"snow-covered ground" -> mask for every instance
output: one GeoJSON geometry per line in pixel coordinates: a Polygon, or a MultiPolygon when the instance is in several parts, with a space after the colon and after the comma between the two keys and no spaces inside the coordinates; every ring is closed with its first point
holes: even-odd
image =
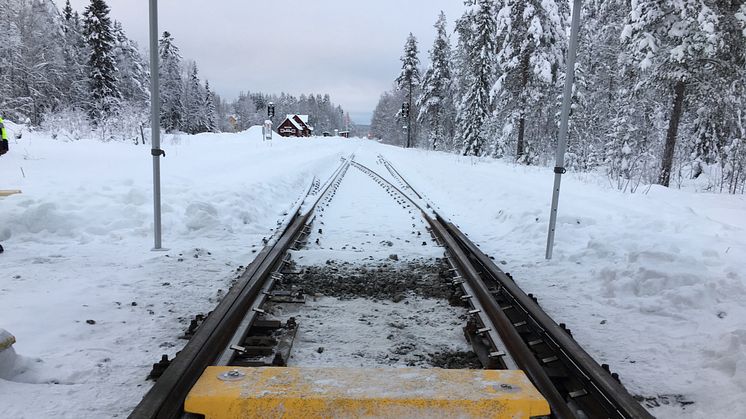
{"type": "Polygon", "coordinates": [[[163,352],[172,356],[185,341],[177,339],[191,315],[211,310],[234,276],[237,266],[249,264],[261,241],[316,174],[324,179],[337,165],[340,157],[355,151],[359,160],[383,175],[386,169],[374,162],[380,152],[491,255],[504,264],[526,291],[536,293],[547,312],[573,329],[574,336],[598,361],[609,363],[632,393],[695,402],[684,409],[677,403],[652,410],[659,417],[746,417],[746,271],[746,201],[743,196],[700,194],[654,187],[646,194],[623,194],[609,188],[604,179],[589,175],[567,175],[564,179],[554,260],[543,260],[552,176],[551,170],[414,150],[404,150],[361,140],[323,139],[277,140],[263,144],[256,133],[167,137],[163,146],[164,244],[170,251],[152,253],[151,164],[149,147],[91,141],[59,142],[38,133],[24,133],[22,140],[11,140],[11,153],[0,158],[0,189],[23,189],[23,194],[0,199],[0,240],[7,250],[0,257],[0,325],[18,337],[16,370],[0,379],[0,417],[124,417],[148,389],[144,377],[163,352]]]}
{"type": "Polygon", "coordinates": [[[504,270],[509,271],[524,290],[536,294],[542,307],[559,322],[567,323],[577,341],[601,363],[609,363],[632,393],[657,399],[657,403],[671,403],[651,410],[656,416],[665,418],[746,417],[746,234],[746,197],[695,193],[653,186],[647,194],[623,194],[608,187],[605,179],[582,174],[568,174],[563,180],[554,257],[550,262],[544,259],[553,174],[550,169],[510,165],[489,159],[475,159],[430,152],[389,149],[382,152],[413,185],[465,231],[488,254],[505,263],[504,270]],[[693,401],[683,411],[678,401],[693,401]]]}
{"type": "Polygon", "coordinates": [[[43,418],[47,417],[96,418],[127,415],[150,385],[143,379],[162,353],[172,356],[186,342],[177,338],[193,315],[211,310],[217,303],[219,290],[226,291],[238,265],[248,265],[265,236],[316,175],[328,177],[348,146],[340,140],[317,142],[284,139],[262,144],[259,134],[254,133],[168,137],[163,147],[168,155],[163,160],[163,229],[165,252],[152,252],[152,167],[149,147],[91,141],[59,142],[29,132],[19,141],[11,140],[11,152],[0,159],[0,189],[23,189],[23,194],[0,199],[0,241],[6,250],[0,257],[0,326],[17,336],[16,352],[22,356],[10,381],[0,379],[0,417],[43,418]]]}

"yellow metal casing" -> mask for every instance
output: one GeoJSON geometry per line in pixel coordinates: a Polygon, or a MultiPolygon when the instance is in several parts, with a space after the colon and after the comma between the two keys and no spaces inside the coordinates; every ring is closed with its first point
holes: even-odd
{"type": "Polygon", "coordinates": [[[268,367],[258,368],[208,367],[185,401],[186,412],[205,415],[207,419],[246,418],[524,418],[549,415],[549,405],[521,371],[420,369],[410,368],[368,369],[268,367]]]}

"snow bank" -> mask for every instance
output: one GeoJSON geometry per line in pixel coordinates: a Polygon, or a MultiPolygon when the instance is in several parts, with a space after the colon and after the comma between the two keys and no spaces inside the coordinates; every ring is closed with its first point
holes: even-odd
{"type": "MultiPolygon", "coordinates": [[[[23,418],[56,417],[95,418],[127,415],[149,387],[143,379],[162,353],[173,356],[186,342],[178,338],[194,315],[212,310],[235,276],[239,265],[247,265],[261,246],[262,238],[273,233],[272,227],[315,176],[327,177],[354,145],[348,141],[322,141],[286,139],[264,143],[254,130],[235,134],[167,135],[162,143],[167,155],[162,161],[163,232],[165,252],[152,252],[152,159],[149,146],[83,140],[70,142],[56,141],[43,134],[24,131],[21,140],[11,139],[11,152],[0,159],[0,189],[22,189],[24,193],[0,199],[0,240],[7,251],[0,256],[0,326],[12,330],[17,339],[11,374],[0,379],[1,416],[23,418]]],[[[10,126],[12,133],[21,126],[10,126]]]]}
{"type": "Polygon", "coordinates": [[[632,393],[651,399],[648,404],[661,404],[652,413],[659,417],[746,417],[746,386],[746,274],[743,269],[746,258],[746,196],[699,194],[654,186],[647,194],[625,195],[604,185],[603,179],[583,174],[569,174],[563,179],[554,260],[544,260],[553,175],[550,169],[510,165],[490,159],[475,159],[424,151],[404,151],[390,147],[384,152],[404,175],[410,177],[414,187],[419,188],[508,271],[525,290],[536,294],[543,308],[559,322],[567,322],[577,340],[601,363],[609,363],[632,393]]]}

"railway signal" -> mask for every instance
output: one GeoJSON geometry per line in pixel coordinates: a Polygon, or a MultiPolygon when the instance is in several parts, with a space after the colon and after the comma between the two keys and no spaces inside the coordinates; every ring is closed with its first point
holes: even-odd
{"type": "Polygon", "coordinates": [[[268,105],[267,110],[268,116],[271,120],[275,115],[275,105],[273,102],[269,102],[268,105]]]}
{"type": "Polygon", "coordinates": [[[409,103],[404,102],[402,105],[401,113],[403,118],[408,118],[409,116],[410,111],[410,107],[409,103]]]}
{"type": "Polygon", "coordinates": [[[410,110],[411,106],[408,102],[402,103],[401,116],[406,120],[406,124],[403,128],[407,130],[407,142],[406,146],[408,149],[411,145],[411,139],[410,114],[410,110]]]}

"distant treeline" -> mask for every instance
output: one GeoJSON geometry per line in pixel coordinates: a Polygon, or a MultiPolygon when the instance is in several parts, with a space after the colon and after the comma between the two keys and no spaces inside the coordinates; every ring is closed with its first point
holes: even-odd
{"type": "MultiPolygon", "coordinates": [[[[52,0],[0,0],[3,17],[0,27],[0,112],[8,119],[44,128],[72,140],[94,134],[105,140],[134,140],[140,137],[142,126],[150,127],[150,77],[149,64],[134,41],[127,37],[120,23],[110,19],[106,0],[92,0],[82,13],[73,10],[68,0],[60,12],[52,0]]],[[[293,113],[308,114],[314,127],[319,131],[344,129],[350,125],[349,118],[341,107],[333,104],[328,95],[302,95],[298,98],[287,94],[269,95],[258,93],[242,94],[234,101],[223,100],[211,90],[209,82],[200,80],[197,62],[183,60],[172,35],[165,31],[159,41],[161,92],[161,127],[169,132],[202,133],[243,129],[267,120],[266,107],[268,102],[275,102],[277,118],[293,113]],[[231,125],[229,116],[238,123],[236,127],[231,125]]]]}

